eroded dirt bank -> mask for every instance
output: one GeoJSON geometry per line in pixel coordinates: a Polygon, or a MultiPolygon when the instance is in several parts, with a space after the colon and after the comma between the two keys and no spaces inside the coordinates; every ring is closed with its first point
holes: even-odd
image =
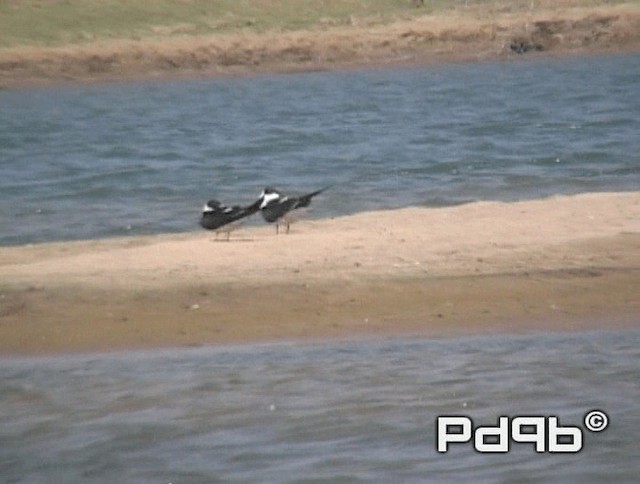
{"type": "Polygon", "coordinates": [[[366,66],[497,59],[527,55],[640,51],[640,6],[626,4],[618,6],[586,8],[544,9],[515,13],[474,9],[456,10],[399,21],[386,25],[351,25],[294,32],[246,33],[134,41],[117,41],[53,48],[16,48],[0,50],[0,86],[11,87],[22,85],[70,81],[105,81],[249,74],[253,73],[298,71],[366,66]]]}

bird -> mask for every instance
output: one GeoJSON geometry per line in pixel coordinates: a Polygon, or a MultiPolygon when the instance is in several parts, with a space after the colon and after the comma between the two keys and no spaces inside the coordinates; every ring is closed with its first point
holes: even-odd
{"type": "Polygon", "coordinates": [[[230,237],[230,232],[238,228],[239,224],[234,223],[257,212],[262,204],[262,198],[252,204],[245,207],[236,205],[231,207],[224,205],[219,201],[215,199],[208,200],[203,208],[200,220],[200,224],[204,229],[216,231],[216,241],[220,232],[227,233],[227,242],[230,237]]]}
{"type": "Polygon", "coordinates": [[[314,192],[298,197],[293,197],[283,196],[279,191],[272,187],[266,187],[262,192],[260,196],[260,204],[259,208],[265,221],[269,223],[276,222],[276,233],[279,233],[280,218],[286,225],[286,233],[289,233],[291,221],[290,212],[300,208],[308,207],[313,197],[325,191],[328,187],[323,188],[314,192]]]}

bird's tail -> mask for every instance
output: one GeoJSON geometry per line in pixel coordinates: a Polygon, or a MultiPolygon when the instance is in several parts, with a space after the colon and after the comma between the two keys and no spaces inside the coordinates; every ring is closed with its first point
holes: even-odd
{"type": "Polygon", "coordinates": [[[247,215],[251,215],[259,211],[262,202],[262,198],[259,198],[253,203],[244,208],[245,211],[247,215]]]}
{"type": "Polygon", "coordinates": [[[300,197],[299,196],[299,201],[297,205],[297,208],[307,207],[310,203],[312,198],[321,193],[325,191],[331,187],[331,185],[330,185],[321,189],[305,195],[300,197]]]}

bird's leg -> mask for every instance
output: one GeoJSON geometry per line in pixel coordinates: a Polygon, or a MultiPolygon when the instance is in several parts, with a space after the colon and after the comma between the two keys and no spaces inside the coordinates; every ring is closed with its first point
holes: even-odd
{"type": "Polygon", "coordinates": [[[290,226],[293,221],[293,219],[289,217],[289,214],[285,214],[282,218],[283,221],[286,225],[286,233],[289,234],[290,230],[290,226]]]}
{"type": "Polygon", "coordinates": [[[276,222],[276,234],[279,234],[279,224],[280,223],[276,222]]]}
{"type": "Polygon", "coordinates": [[[231,231],[227,231],[227,235],[226,239],[227,243],[230,239],[230,235],[231,231]]]}

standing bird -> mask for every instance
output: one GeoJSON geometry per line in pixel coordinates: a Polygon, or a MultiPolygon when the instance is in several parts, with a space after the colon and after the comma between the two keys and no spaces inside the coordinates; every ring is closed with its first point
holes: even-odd
{"type": "Polygon", "coordinates": [[[200,220],[200,224],[204,229],[216,231],[216,241],[220,232],[227,233],[227,242],[230,237],[230,232],[238,228],[239,224],[234,223],[257,212],[260,208],[262,202],[262,198],[247,207],[235,206],[229,207],[221,204],[218,200],[212,199],[207,202],[204,206],[200,220]]]}
{"type": "Polygon", "coordinates": [[[259,201],[261,202],[259,208],[264,219],[269,223],[276,222],[276,233],[279,233],[280,218],[286,225],[286,233],[289,233],[291,221],[290,212],[297,209],[307,207],[310,203],[313,197],[325,191],[328,187],[319,190],[299,197],[290,197],[284,196],[277,190],[271,187],[267,187],[262,191],[259,201]]]}

